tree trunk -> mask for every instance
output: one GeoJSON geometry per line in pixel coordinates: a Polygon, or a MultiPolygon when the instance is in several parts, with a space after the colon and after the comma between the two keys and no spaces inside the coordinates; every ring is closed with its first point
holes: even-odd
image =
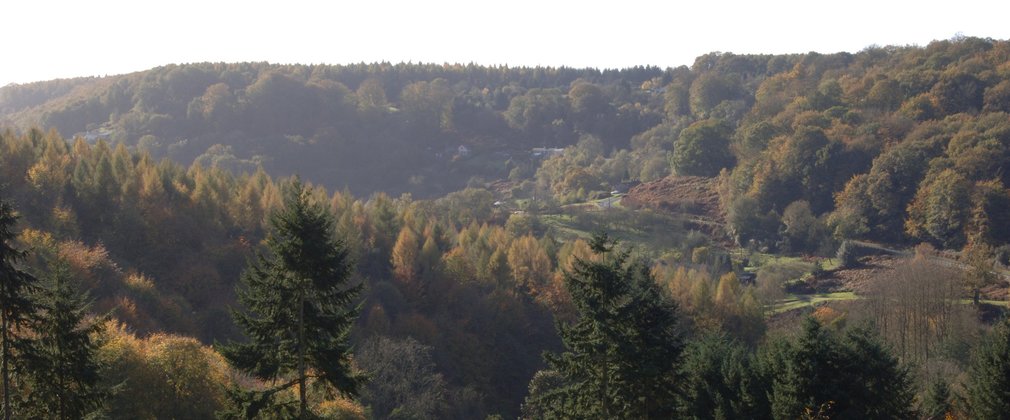
{"type": "Polygon", "coordinates": [[[305,313],[305,298],[303,293],[299,300],[300,305],[299,312],[299,329],[298,348],[299,356],[298,364],[299,374],[298,372],[300,406],[299,417],[305,420],[307,408],[306,391],[305,343],[305,313]]]}
{"type": "Polygon", "coordinates": [[[8,366],[9,360],[8,325],[8,318],[6,313],[0,313],[0,332],[2,344],[2,373],[4,401],[3,406],[4,420],[11,420],[11,415],[10,393],[9,380],[9,370],[8,366]]]}
{"type": "Polygon", "coordinates": [[[609,367],[606,361],[606,356],[604,356],[603,371],[602,397],[603,409],[603,413],[606,418],[614,418],[610,413],[609,389],[609,367]]]}
{"type": "Polygon", "coordinates": [[[67,388],[65,382],[64,372],[66,372],[61,365],[64,359],[63,358],[62,348],[57,343],[57,360],[56,364],[58,383],[58,389],[60,393],[56,396],[58,401],[58,416],[60,420],[67,420],[67,413],[66,398],[70,396],[70,393],[63,394],[67,388]]]}

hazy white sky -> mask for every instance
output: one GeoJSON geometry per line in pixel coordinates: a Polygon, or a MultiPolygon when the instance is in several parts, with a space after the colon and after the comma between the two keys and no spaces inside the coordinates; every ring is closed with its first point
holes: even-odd
{"type": "Polygon", "coordinates": [[[122,0],[2,0],[0,14],[0,85],[68,77],[122,74],[170,63],[260,61],[279,63],[434,62],[615,68],[642,65],[675,66],[693,63],[695,57],[713,51],[748,53],[856,52],[870,45],[924,45],[935,39],[948,39],[956,34],[1003,39],[1010,39],[1010,4],[1003,0],[916,1],[864,0],[834,1],[750,0],[648,1],[463,0],[281,1],[182,0],[168,1],[122,0]]]}

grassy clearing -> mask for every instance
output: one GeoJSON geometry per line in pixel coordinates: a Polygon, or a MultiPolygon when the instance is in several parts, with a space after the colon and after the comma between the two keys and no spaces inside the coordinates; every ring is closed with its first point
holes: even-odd
{"type": "Polygon", "coordinates": [[[592,236],[592,232],[583,229],[574,219],[570,214],[552,214],[550,215],[542,215],[538,217],[544,224],[552,228],[554,232],[560,239],[567,240],[572,240],[580,238],[584,239],[588,239],[592,236]]]}
{"type": "MultiPolygon", "coordinates": [[[[808,265],[813,268],[814,262],[803,257],[763,253],[749,253],[744,249],[731,250],[731,254],[736,261],[741,261],[745,258],[749,259],[748,271],[756,271],[761,267],[773,265],[808,265]]],[[[832,270],[838,268],[841,262],[836,258],[817,258],[816,261],[819,261],[823,270],[832,270]]]]}
{"type": "Polygon", "coordinates": [[[774,304],[770,305],[770,313],[775,314],[781,313],[809,306],[813,306],[823,302],[853,300],[861,298],[853,292],[848,291],[846,292],[840,292],[804,295],[800,295],[790,294],[787,298],[780,300],[774,304]]]}
{"type": "Polygon", "coordinates": [[[621,203],[621,196],[609,196],[604,198],[582,202],[568,204],[561,206],[561,210],[569,212],[580,211],[605,211],[615,209],[625,209],[621,203]]]}
{"type": "MultiPolygon", "coordinates": [[[[1002,300],[980,300],[980,303],[985,304],[1004,307],[1010,307],[1010,302],[1002,300]]],[[[960,299],[959,303],[967,305],[973,304],[972,299],[960,299]]]]}
{"type": "Polygon", "coordinates": [[[587,203],[591,203],[603,210],[612,208],[619,209],[624,209],[623,205],[621,204],[623,195],[618,195],[590,201],[587,203]]]}
{"type": "Polygon", "coordinates": [[[826,258],[821,260],[822,265],[822,269],[830,271],[837,269],[841,266],[841,260],[837,258],[826,258]]]}
{"type": "MultiPolygon", "coordinates": [[[[863,298],[850,291],[848,292],[840,292],[805,295],[801,295],[791,294],[787,297],[769,306],[769,312],[772,314],[778,314],[810,306],[814,306],[823,302],[836,301],[855,300],[863,298]]],[[[1010,302],[1001,300],[981,300],[980,303],[1003,307],[1010,307],[1010,302]]],[[[962,299],[958,302],[965,305],[972,305],[972,299],[962,299]]]]}
{"type": "Polygon", "coordinates": [[[751,266],[756,267],[760,267],[768,265],[780,265],[800,263],[803,264],[809,264],[803,258],[799,257],[778,255],[776,254],[754,253],[749,256],[751,266]]]}
{"type": "Polygon", "coordinates": [[[684,229],[680,220],[671,216],[651,212],[633,211],[617,208],[604,211],[586,211],[572,210],[560,214],[538,215],[540,221],[551,229],[560,240],[589,239],[595,231],[603,230],[625,245],[634,247],[637,251],[656,256],[673,249],[679,249],[689,232],[684,229]]]}

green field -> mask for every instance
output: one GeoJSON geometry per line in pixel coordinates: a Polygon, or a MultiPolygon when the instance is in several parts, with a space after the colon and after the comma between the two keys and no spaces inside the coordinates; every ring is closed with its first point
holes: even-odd
{"type": "MultiPolygon", "coordinates": [[[[790,294],[787,298],[780,300],[769,306],[769,314],[777,314],[809,306],[815,306],[824,302],[838,301],[857,300],[862,298],[849,290],[848,292],[839,292],[818,294],[800,295],[790,294]]],[[[981,303],[997,306],[1006,307],[1010,307],[1010,302],[999,300],[982,300],[981,303]]],[[[972,304],[971,299],[961,299],[959,302],[966,305],[972,304]]]]}
{"type": "Polygon", "coordinates": [[[770,306],[768,311],[772,314],[777,314],[809,306],[813,306],[824,302],[837,301],[843,301],[861,299],[853,292],[850,291],[846,292],[839,292],[804,295],[796,295],[792,294],[770,306]]]}
{"type": "MultiPolygon", "coordinates": [[[[1006,307],[1010,307],[1010,302],[1003,300],[980,300],[980,304],[987,304],[997,306],[1006,307]]],[[[969,305],[973,303],[971,299],[960,299],[960,303],[964,304],[969,305]]]]}
{"type": "Polygon", "coordinates": [[[646,211],[633,211],[615,207],[604,211],[586,211],[572,210],[557,214],[546,214],[537,216],[560,240],[589,239],[594,232],[605,231],[613,238],[618,240],[625,245],[634,247],[637,251],[645,251],[650,254],[656,256],[668,251],[680,248],[689,232],[684,230],[681,221],[674,216],[646,211]]]}

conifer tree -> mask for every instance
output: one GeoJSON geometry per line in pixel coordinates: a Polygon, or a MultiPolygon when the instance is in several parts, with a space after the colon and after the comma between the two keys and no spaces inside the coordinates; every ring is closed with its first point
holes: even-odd
{"type": "Polygon", "coordinates": [[[1010,320],[1004,320],[989,333],[976,348],[973,354],[969,370],[969,381],[966,387],[968,404],[973,418],[1005,418],[1010,412],[1010,320]]]}
{"type": "Polygon", "coordinates": [[[952,414],[954,408],[952,402],[952,395],[949,385],[941,378],[937,378],[927,386],[926,392],[921,405],[921,416],[927,420],[942,419],[952,414]]]}
{"type": "Polygon", "coordinates": [[[348,335],[360,308],[353,304],[363,285],[349,285],[352,265],[343,242],[335,238],[333,217],[324,206],[312,199],[310,191],[296,178],[286,192],[283,208],[273,213],[269,220],[271,231],[267,241],[268,255],[259,255],[256,264],[251,264],[242,278],[237,297],[247,311],[233,311],[233,318],[249,338],[249,342],[235,343],[222,347],[222,354],[233,366],[263,380],[279,382],[276,386],[261,393],[235,392],[245,416],[255,416],[259,410],[268,410],[304,418],[309,418],[305,387],[311,381],[347,396],[356,396],[363,378],[351,371],[348,335]],[[285,403],[272,403],[270,397],[290,387],[297,387],[299,397],[297,410],[285,403]]]}
{"type": "Polygon", "coordinates": [[[400,232],[391,252],[391,261],[394,276],[401,281],[408,284],[415,282],[419,268],[418,257],[420,246],[417,236],[410,227],[404,227],[400,232]]]}
{"type": "Polygon", "coordinates": [[[87,312],[90,306],[86,295],[80,292],[70,278],[67,263],[58,260],[52,265],[49,281],[41,291],[37,302],[40,309],[31,322],[35,337],[29,344],[32,350],[26,356],[26,369],[31,382],[31,392],[28,398],[28,406],[34,411],[33,416],[55,419],[79,419],[97,411],[102,405],[108,391],[99,384],[101,366],[97,358],[99,343],[91,338],[102,329],[101,319],[87,320],[87,312]]]}
{"type": "Polygon", "coordinates": [[[812,318],[804,320],[800,336],[792,343],[771,346],[775,353],[766,358],[765,367],[772,390],[770,394],[772,415],[776,418],[797,418],[805,415],[818,414],[840,419],[886,419],[915,418],[912,410],[913,394],[908,372],[870,330],[863,328],[850,329],[841,338],[812,318]]]}
{"type": "Polygon", "coordinates": [[[3,410],[3,420],[12,419],[11,395],[14,390],[12,386],[12,365],[14,361],[16,348],[23,348],[26,341],[15,332],[27,326],[31,316],[38,309],[32,295],[38,290],[37,279],[17,266],[27,257],[27,252],[16,248],[13,242],[16,236],[14,230],[18,216],[11,205],[0,197],[0,358],[0,374],[2,374],[3,410]]]}
{"type": "Polygon", "coordinates": [[[578,313],[578,320],[572,325],[559,324],[558,329],[566,349],[562,354],[545,354],[548,367],[564,377],[564,384],[539,394],[535,401],[526,401],[549,418],[670,418],[675,415],[680,375],[677,367],[683,348],[682,339],[678,331],[678,316],[675,303],[661,295],[645,263],[627,263],[628,251],[613,251],[613,243],[603,234],[595,236],[591,244],[594,253],[606,255],[600,262],[577,259],[571,272],[566,273],[565,281],[578,313]]]}
{"type": "Polygon", "coordinates": [[[692,419],[710,419],[763,418],[770,414],[763,384],[755,373],[753,360],[745,346],[722,333],[710,334],[694,339],[685,351],[685,355],[682,367],[685,381],[681,417],[692,419]]]}

